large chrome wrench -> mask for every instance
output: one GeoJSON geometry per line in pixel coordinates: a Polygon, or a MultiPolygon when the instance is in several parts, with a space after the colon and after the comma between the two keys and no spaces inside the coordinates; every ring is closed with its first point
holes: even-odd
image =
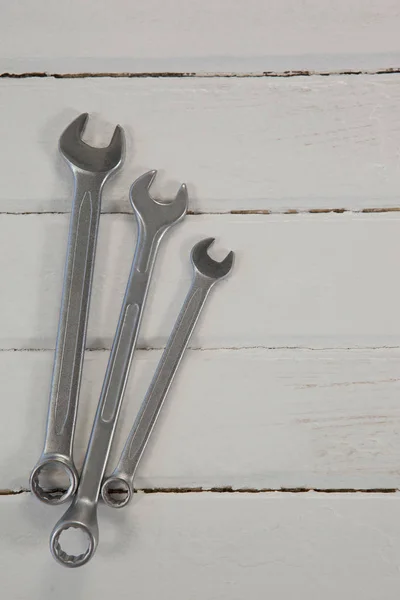
{"type": "Polygon", "coordinates": [[[149,195],[149,188],[157,171],[150,171],[135,181],[130,190],[130,199],[138,224],[138,238],[135,253],[116,331],[87,451],[77,492],[69,508],[53,529],[50,540],[51,553],[58,562],[69,567],[78,567],[88,562],[96,550],[99,537],[97,515],[97,507],[101,484],[103,479],[126,385],[140,325],[154,263],[161,239],[167,230],[182,219],[186,213],[188,200],[186,186],[182,185],[175,199],[168,203],[156,201],[149,195]],[[60,534],[71,527],[85,532],[88,539],[88,550],[77,556],[71,555],[62,550],[60,542],[60,534]]]}
{"type": "Polygon", "coordinates": [[[109,146],[104,148],[92,148],[81,139],[88,117],[86,113],[76,118],[66,129],[60,137],[59,150],[71,168],[74,176],[74,195],[71,217],[60,314],[51,386],[45,441],[43,452],[30,477],[31,490],[42,501],[51,504],[59,504],[66,501],[77,489],[78,476],[72,455],[82,368],[85,346],[89,307],[101,206],[101,194],[105,181],[122,165],[124,154],[124,135],[121,126],[116,127],[109,146]],[[49,478],[56,472],[58,467],[67,474],[69,482],[68,490],[60,492],[43,489],[40,476],[46,473],[49,478]]]}
{"type": "Polygon", "coordinates": [[[227,276],[232,267],[234,255],[231,251],[221,263],[210,258],[207,252],[215,238],[209,238],[201,241],[194,246],[191,253],[191,260],[194,272],[193,281],[150,385],[136,419],[127,440],[117,466],[113,472],[103,483],[101,493],[104,501],[110,506],[119,508],[128,504],[134,493],[133,483],[136,470],[176,373],[202,310],[211,289],[217,281],[227,276]]]}

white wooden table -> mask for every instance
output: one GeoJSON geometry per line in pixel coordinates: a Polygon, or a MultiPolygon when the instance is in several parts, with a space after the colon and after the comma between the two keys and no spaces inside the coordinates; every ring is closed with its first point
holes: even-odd
{"type": "Polygon", "coordinates": [[[394,0],[246,0],[212,0],[127,2],[25,0],[3,4],[0,25],[0,273],[0,375],[2,416],[0,423],[0,597],[9,600],[172,598],[187,600],[341,599],[390,600],[398,594],[400,582],[400,268],[400,4],[394,0]],[[58,136],[71,119],[84,110],[91,113],[85,139],[94,144],[106,143],[117,122],[127,133],[127,160],[123,171],[105,190],[75,451],[78,465],[82,463],[137,235],[127,196],[130,183],[148,168],[159,168],[155,189],[163,198],[175,193],[179,181],[188,182],[191,215],[166,240],[156,270],[111,461],[117,458],[187,290],[191,274],[187,256],[194,242],[206,236],[216,236],[215,258],[236,251],[235,271],[212,294],[137,474],[135,501],[125,510],[100,509],[101,542],[94,560],[83,569],[64,570],[48,554],[48,534],[65,507],[51,508],[38,504],[28,491],[28,474],[39,454],[43,438],[61,289],[73,179],[57,153],[58,136]]]}

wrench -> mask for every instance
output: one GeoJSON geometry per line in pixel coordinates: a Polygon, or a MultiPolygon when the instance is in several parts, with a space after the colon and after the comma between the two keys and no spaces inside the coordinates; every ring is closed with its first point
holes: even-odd
{"type": "Polygon", "coordinates": [[[181,220],[186,214],[188,199],[186,186],[182,185],[175,199],[168,203],[156,201],[149,195],[149,189],[157,171],[150,171],[135,181],[130,190],[130,199],[138,225],[138,239],[132,265],[102,389],[77,491],[69,508],[53,529],[50,540],[50,548],[55,560],[68,567],[78,567],[88,562],[96,550],[99,538],[97,514],[97,507],[101,484],[103,479],[128,377],[148,290],[149,283],[160,242],[166,231],[181,220]],[[85,533],[89,544],[86,552],[75,556],[63,551],[60,544],[60,534],[71,527],[78,529],[85,533]]]}
{"type": "Polygon", "coordinates": [[[116,127],[109,146],[105,148],[92,148],[81,139],[89,114],[83,113],[68,126],[60,137],[59,150],[71,168],[74,176],[74,196],[70,224],[61,307],[55,353],[44,447],[41,457],[31,473],[30,486],[33,493],[42,501],[49,504],[59,504],[66,501],[77,490],[78,474],[72,458],[73,444],[83,359],[84,355],[89,307],[101,206],[101,195],[104,182],[122,165],[124,153],[124,135],[121,126],[116,127]],[[54,477],[57,467],[67,474],[69,482],[68,490],[62,492],[45,490],[40,478],[46,472],[54,477]]]}
{"type": "Polygon", "coordinates": [[[213,237],[201,241],[194,246],[191,253],[191,260],[194,272],[192,284],[168,341],[141,407],[127,440],[117,466],[113,472],[103,483],[101,493],[104,501],[111,507],[119,508],[128,504],[134,492],[133,483],[136,470],[158,417],[173,380],[206,300],[211,289],[217,281],[227,276],[232,267],[234,255],[231,251],[222,262],[216,262],[209,257],[207,250],[214,241],[213,237]],[[118,498],[113,494],[113,490],[118,490],[118,498]]]}

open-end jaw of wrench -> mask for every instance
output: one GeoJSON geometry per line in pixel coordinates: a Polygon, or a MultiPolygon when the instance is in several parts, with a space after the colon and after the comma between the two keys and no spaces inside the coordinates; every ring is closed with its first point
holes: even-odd
{"type": "MultiPolygon", "coordinates": [[[[61,135],[59,149],[72,170],[74,177],[74,195],[70,225],[61,306],[51,386],[45,441],[43,452],[30,477],[31,490],[42,501],[51,504],[59,504],[71,497],[76,490],[78,482],[78,474],[73,461],[72,452],[82,368],[85,346],[89,307],[101,206],[101,194],[104,183],[122,165],[124,154],[124,135],[121,126],[116,127],[109,146],[104,148],[95,148],[88,145],[81,139],[88,117],[86,113],[76,118],[61,135]],[[54,475],[58,468],[68,475],[69,485],[66,491],[60,492],[44,489],[40,481],[41,474],[54,475]]],[[[56,484],[49,487],[60,487],[56,484]]]]}
{"type": "Polygon", "coordinates": [[[231,251],[221,263],[210,258],[207,251],[215,239],[209,238],[198,242],[191,251],[191,259],[194,273],[193,281],[182,308],[166,346],[134,424],[129,435],[117,466],[113,472],[103,483],[101,493],[104,501],[110,506],[117,508],[127,505],[131,499],[134,492],[133,483],[136,470],[162,407],[196,324],[199,316],[211,289],[216,282],[227,276],[232,267],[234,255],[231,251]]]}
{"type": "Polygon", "coordinates": [[[134,352],[153,267],[161,239],[167,230],[182,219],[186,215],[188,199],[186,186],[182,185],[175,199],[169,203],[156,201],[149,195],[149,189],[157,171],[150,171],[135,181],[130,190],[130,199],[138,224],[138,239],[133,261],[100,397],[77,492],[69,508],[53,529],[50,540],[50,549],[55,559],[64,566],[77,567],[87,563],[93,555],[97,547],[99,537],[97,515],[97,507],[101,485],[104,475],[134,352]],[[79,529],[86,534],[88,545],[86,552],[76,556],[69,554],[62,550],[60,536],[68,528],[79,529]]]}

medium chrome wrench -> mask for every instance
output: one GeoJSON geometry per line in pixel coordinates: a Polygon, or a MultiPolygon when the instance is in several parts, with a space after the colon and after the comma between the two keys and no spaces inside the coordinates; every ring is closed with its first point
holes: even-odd
{"type": "Polygon", "coordinates": [[[182,185],[175,199],[168,203],[156,201],[149,195],[149,188],[157,172],[152,170],[135,181],[130,190],[130,199],[138,224],[138,239],[130,274],[112,347],[96,414],[77,492],[69,508],[53,529],[50,540],[50,548],[55,560],[68,567],[78,567],[88,562],[96,550],[99,537],[97,515],[97,507],[100,490],[128,377],[155,260],[161,239],[167,230],[182,219],[186,214],[188,199],[186,186],[182,185]],[[62,550],[60,542],[60,534],[71,527],[82,530],[88,538],[88,550],[77,556],[71,555],[62,550]]]}
{"type": "Polygon", "coordinates": [[[176,373],[209,293],[216,282],[227,276],[232,267],[234,255],[231,251],[221,263],[210,258],[207,252],[215,238],[209,238],[201,241],[194,246],[191,253],[191,260],[194,272],[193,281],[162,356],[136,419],[127,440],[117,466],[113,472],[103,483],[101,493],[104,501],[110,506],[119,508],[128,504],[134,493],[133,483],[136,470],[176,373]],[[112,493],[116,490],[117,494],[112,493]]]}
{"type": "MultiPolygon", "coordinates": [[[[33,493],[42,501],[49,504],[59,504],[66,501],[77,490],[78,474],[72,458],[74,435],[86,337],[90,298],[100,217],[102,189],[108,178],[121,167],[124,155],[124,135],[121,126],[116,127],[109,146],[104,148],[94,148],[86,144],[81,137],[88,119],[88,113],[83,113],[68,126],[60,137],[59,150],[71,168],[74,176],[74,196],[71,216],[60,314],[51,386],[45,441],[43,452],[30,477],[30,486],[33,493]],[[57,467],[68,475],[69,485],[66,491],[46,490],[41,482],[41,475],[46,473],[49,478],[54,477],[57,467]]],[[[54,488],[60,487],[55,483],[54,488]]]]}

